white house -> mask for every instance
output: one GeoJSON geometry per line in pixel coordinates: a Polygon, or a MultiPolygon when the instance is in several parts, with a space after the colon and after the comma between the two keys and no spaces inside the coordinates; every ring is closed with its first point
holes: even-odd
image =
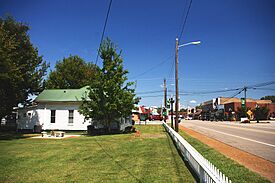
{"type": "MultiPolygon", "coordinates": [[[[97,128],[101,127],[94,122],[90,120],[85,120],[83,115],[78,112],[79,107],[81,103],[82,99],[81,99],[85,94],[87,87],[84,87],[80,89],[52,89],[44,90],[35,100],[36,105],[18,110],[18,122],[17,120],[19,130],[33,130],[37,126],[41,126],[42,130],[52,130],[56,129],[61,130],[87,130],[87,126],[93,123],[95,124],[97,128]]],[[[125,119],[119,119],[121,120],[120,124],[116,123],[112,124],[110,128],[118,128],[121,130],[133,123],[129,117],[125,119]]]]}

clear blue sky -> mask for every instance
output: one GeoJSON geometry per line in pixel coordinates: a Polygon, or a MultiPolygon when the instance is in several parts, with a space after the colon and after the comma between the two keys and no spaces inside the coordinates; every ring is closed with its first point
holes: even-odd
{"type": "MultiPolygon", "coordinates": [[[[228,89],[275,80],[275,0],[213,0],[205,1],[193,0],[186,26],[180,44],[196,40],[201,40],[203,44],[196,46],[192,45],[180,48],[179,53],[179,87],[181,91],[207,91],[228,89]]],[[[105,34],[123,50],[122,54],[125,68],[129,70],[129,79],[137,81],[137,93],[141,92],[162,90],[163,77],[167,78],[168,90],[174,90],[174,70],[172,70],[174,59],[175,38],[180,32],[180,28],[183,22],[182,18],[187,0],[162,1],[134,0],[113,0],[110,15],[105,34]],[[151,68],[155,68],[149,72],[143,73],[151,68]]],[[[110,0],[95,0],[91,1],[71,0],[50,1],[38,0],[0,0],[0,15],[3,16],[7,13],[11,14],[18,21],[26,22],[31,28],[29,33],[32,41],[46,61],[54,68],[55,62],[67,56],[76,54],[82,57],[87,61],[95,61],[108,5],[110,0]]],[[[231,96],[235,92],[228,92],[219,94],[181,96],[181,105],[194,105],[218,96],[231,96]],[[197,103],[189,103],[194,99],[197,103]]],[[[143,98],[140,104],[151,105],[160,105],[163,100],[160,93],[146,94],[154,97],[143,98]]],[[[275,91],[249,90],[248,97],[259,98],[265,95],[273,95],[275,91]]],[[[275,88],[272,84],[266,88],[275,88]]]]}

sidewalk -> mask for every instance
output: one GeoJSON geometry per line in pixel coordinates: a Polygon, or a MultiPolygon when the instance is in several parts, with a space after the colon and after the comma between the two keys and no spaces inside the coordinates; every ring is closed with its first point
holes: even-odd
{"type": "Polygon", "coordinates": [[[189,135],[197,139],[211,147],[215,149],[226,156],[234,160],[243,165],[249,169],[260,174],[261,175],[267,178],[273,182],[275,182],[275,163],[273,163],[269,161],[241,150],[226,144],[214,139],[208,137],[200,133],[196,132],[181,125],[179,125],[180,130],[182,130],[188,134],[189,135]]]}

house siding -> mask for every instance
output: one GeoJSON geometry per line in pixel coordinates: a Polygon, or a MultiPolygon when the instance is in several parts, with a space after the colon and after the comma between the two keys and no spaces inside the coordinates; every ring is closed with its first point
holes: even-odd
{"type": "Polygon", "coordinates": [[[84,121],[84,116],[82,115],[78,112],[79,106],[79,104],[75,103],[69,103],[63,102],[61,103],[57,103],[51,104],[43,103],[31,109],[25,109],[19,110],[18,129],[33,129],[35,124],[36,125],[42,125],[42,129],[45,130],[52,130],[56,129],[61,130],[87,130],[87,126],[91,124],[90,121],[84,121]],[[55,123],[51,123],[51,110],[55,110],[55,123]],[[73,123],[69,123],[69,110],[73,110],[73,123]],[[26,115],[26,117],[24,117],[24,113],[31,113],[31,116],[26,115]]]}

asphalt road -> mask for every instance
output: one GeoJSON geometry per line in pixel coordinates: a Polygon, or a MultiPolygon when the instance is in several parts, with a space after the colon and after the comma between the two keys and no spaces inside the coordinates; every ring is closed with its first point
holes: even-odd
{"type": "Polygon", "coordinates": [[[242,124],[235,122],[214,122],[194,120],[184,120],[179,124],[210,137],[230,145],[237,148],[258,156],[275,163],[275,122],[257,124],[257,123],[246,124],[242,124]]]}

